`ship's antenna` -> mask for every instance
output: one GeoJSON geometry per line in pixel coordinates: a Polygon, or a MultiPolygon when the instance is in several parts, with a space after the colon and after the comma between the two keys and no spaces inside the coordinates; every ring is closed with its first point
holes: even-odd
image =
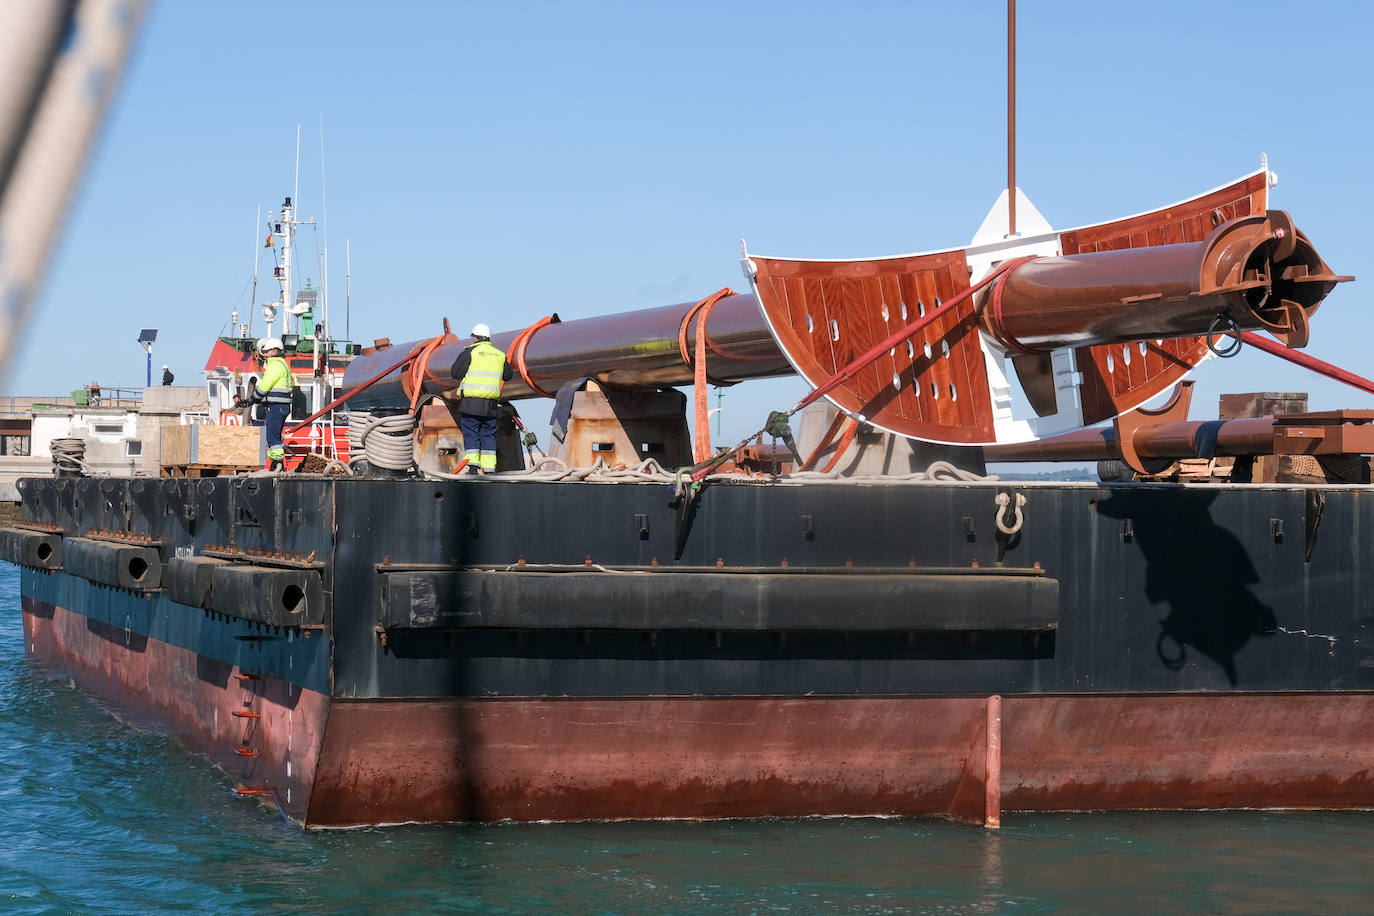
{"type": "MultiPolygon", "coordinates": [[[[295,166],[295,176],[292,199],[293,205],[292,216],[293,220],[300,211],[299,202],[300,141],[301,133],[301,126],[298,121],[297,128],[295,166]]],[[[293,291],[290,287],[290,275],[288,271],[287,282],[283,288],[282,298],[283,324],[283,333],[289,332],[289,326],[293,291]]],[[[288,230],[294,238],[294,223],[288,230]]],[[[299,331],[299,316],[297,322],[296,330],[299,331]]]]}
{"type": "Polygon", "coordinates": [[[1008,24],[1007,29],[1007,103],[1008,107],[1007,123],[1008,215],[1009,225],[1008,238],[1013,238],[1017,236],[1016,220],[1015,136],[1016,127],[1015,114],[1016,91],[1015,86],[1015,30],[1016,8],[1015,0],[1008,0],[1007,7],[1008,24]]]}
{"type": "Polygon", "coordinates": [[[352,343],[351,332],[351,242],[346,239],[346,327],[345,340],[352,343]]]}
{"type": "Polygon", "coordinates": [[[327,224],[327,200],[324,131],[322,111],[319,116],[320,126],[321,188],[321,219],[320,232],[324,239],[324,248],[320,255],[321,289],[321,313],[316,322],[316,340],[319,341],[318,326],[323,323],[327,333],[330,328],[328,317],[328,279],[327,256],[328,247],[327,224]]]}
{"type": "Polygon", "coordinates": [[[253,241],[254,258],[252,288],[252,292],[250,296],[248,312],[249,317],[248,334],[252,337],[252,326],[256,309],[256,288],[258,281],[258,274],[261,257],[256,238],[262,225],[261,214],[261,204],[257,208],[257,215],[255,223],[255,231],[253,241]]]}
{"type": "Polygon", "coordinates": [[[295,202],[295,210],[299,211],[299,181],[300,159],[300,146],[301,126],[298,121],[297,129],[295,167],[295,177],[292,200],[295,202]]]}

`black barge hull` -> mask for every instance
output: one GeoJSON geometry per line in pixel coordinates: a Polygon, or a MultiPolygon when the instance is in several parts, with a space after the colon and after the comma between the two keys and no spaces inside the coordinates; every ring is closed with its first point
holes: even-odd
{"type": "Polygon", "coordinates": [[[995,824],[1003,811],[1157,808],[1338,808],[1374,806],[1374,600],[1361,575],[1374,509],[1366,487],[1316,486],[745,481],[707,485],[693,502],[660,483],[361,480],[294,476],[170,480],[25,479],[22,523],[0,537],[2,558],[21,565],[26,648],[49,669],[221,762],[241,792],[269,797],[303,825],[336,826],[421,821],[932,813],[995,824]]]}

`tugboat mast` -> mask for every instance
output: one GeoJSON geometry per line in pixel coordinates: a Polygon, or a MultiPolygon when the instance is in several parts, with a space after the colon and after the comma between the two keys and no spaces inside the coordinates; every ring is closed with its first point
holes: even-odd
{"type": "Polygon", "coordinates": [[[281,263],[274,268],[274,276],[280,287],[278,300],[274,303],[265,303],[263,309],[267,324],[266,336],[271,337],[276,316],[280,314],[282,318],[282,334],[298,333],[300,325],[291,299],[293,285],[292,281],[294,240],[297,225],[314,225],[313,217],[306,221],[296,220],[292,197],[284,197],[279,219],[272,223],[272,237],[281,239],[281,263]],[[297,317],[295,325],[291,321],[293,316],[297,317]]]}

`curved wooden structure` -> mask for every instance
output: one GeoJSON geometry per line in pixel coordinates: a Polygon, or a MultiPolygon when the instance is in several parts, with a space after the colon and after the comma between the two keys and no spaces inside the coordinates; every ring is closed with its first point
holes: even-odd
{"type": "MultiPolygon", "coordinates": [[[[1169,388],[1209,355],[1205,336],[1189,336],[1141,342],[1132,356],[1129,348],[1107,345],[1077,348],[1074,360],[1084,379],[1079,389],[1083,407],[1083,425],[1090,425],[1124,413],[1169,388]]],[[[1178,244],[1203,241],[1214,228],[1213,213],[1219,213],[1224,221],[1266,211],[1268,198],[1268,172],[1262,169],[1217,190],[1162,209],[1106,223],[1070,230],[1059,235],[1062,255],[1178,244]]]]}
{"type": "MultiPolygon", "coordinates": [[[[815,388],[870,348],[969,286],[968,266],[962,251],[933,254],[863,261],[825,262],[750,257],[756,269],[754,280],[760,303],[778,344],[800,374],[815,388]]],[[[993,440],[993,408],[977,328],[975,301],[970,298],[876,361],[830,396],[837,405],[874,425],[917,438],[970,444],[993,440]]]]}
{"type": "Polygon", "coordinates": [[[1269,173],[1264,168],[1221,188],[1159,210],[1093,226],[936,253],[849,261],[813,261],[748,255],[746,260],[766,321],[793,368],[817,388],[859,356],[896,334],[923,312],[1016,257],[1037,258],[1011,268],[987,290],[919,331],[826,396],[842,410],[884,430],[915,438],[958,444],[990,444],[1038,438],[1040,432],[1010,422],[1010,398],[1000,366],[1009,358],[1037,415],[1056,419],[1060,430],[1082,427],[1115,417],[1169,388],[1209,355],[1205,333],[1214,322],[1268,331],[1295,348],[1307,343],[1307,318],[1342,277],[1335,276],[1284,212],[1266,210],[1269,173]]]}
{"type": "MultiPolygon", "coordinates": [[[[815,389],[844,372],[845,380],[825,395],[840,409],[879,429],[918,439],[966,446],[1027,441],[1088,426],[1132,409],[1175,383],[1209,354],[1204,335],[1214,326],[1268,331],[1295,348],[1306,343],[1308,317],[1339,280],[1282,211],[1266,210],[1269,173],[1263,168],[1221,188],[1149,213],[1059,233],[1049,230],[1025,238],[981,239],[967,248],[883,258],[827,261],[743,256],[755,296],[723,294],[699,322],[693,302],[560,323],[555,315],[535,328],[495,334],[492,342],[510,352],[522,371],[502,391],[508,400],[548,393],[586,377],[610,387],[651,388],[694,383],[690,344],[704,330],[705,377],[719,385],[796,371],[815,389]],[[1014,418],[1007,363],[1013,367],[1036,418],[1014,418]]],[[[343,382],[357,409],[408,405],[425,396],[451,397],[455,382],[448,371],[463,342],[449,339],[375,348],[354,359],[343,382]],[[421,368],[403,373],[399,367],[415,357],[421,368]]]]}

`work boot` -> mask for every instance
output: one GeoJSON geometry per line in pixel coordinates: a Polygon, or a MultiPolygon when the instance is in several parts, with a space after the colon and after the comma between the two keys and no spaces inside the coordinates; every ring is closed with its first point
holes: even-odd
{"type": "Polygon", "coordinates": [[[271,459],[268,470],[274,472],[279,472],[284,470],[284,461],[280,459],[271,459]]]}
{"type": "Polygon", "coordinates": [[[469,465],[467,469],[467,476],[480,476],[482,472],[477,466],[473,465],[469,465]]]}

